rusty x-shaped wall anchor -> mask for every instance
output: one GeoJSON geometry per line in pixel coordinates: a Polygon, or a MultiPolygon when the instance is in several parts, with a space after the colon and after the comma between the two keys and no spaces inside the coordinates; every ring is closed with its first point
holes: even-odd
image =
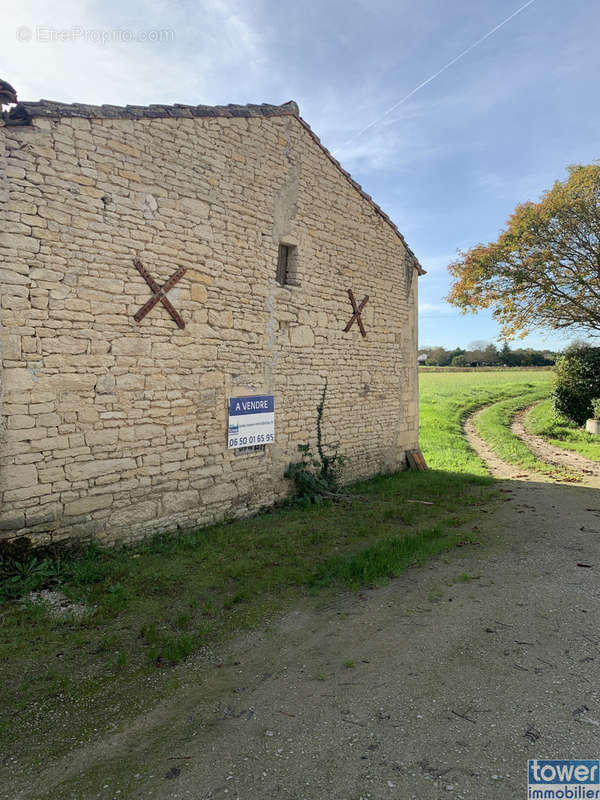
{"type": "Polygon", "coordinates": [[[362,336],[366,338],[366,332],[362,321],[361,314],[369,299],[369,295],[366,295],[358,306],[357,306],[355,298],[351,289],[348,289],[348,295],[353,308],[354,313],[343,331],[348,332],[356,319],[362,336]]]}
{"type": "Polygon", "coordinates": [[[167,292],[175,285],[186,272],[186,267],[180,267],[162,287],[158,285],[143,265],[139,259],[134,259],[134,265],[146,282],[154,294],[139,310],[134,316],[135,322],[140,322],[154,306],[161,302],[180,329],[185,328],[185,322],[181,316],[171,303],[166,296],[167,292]]]}

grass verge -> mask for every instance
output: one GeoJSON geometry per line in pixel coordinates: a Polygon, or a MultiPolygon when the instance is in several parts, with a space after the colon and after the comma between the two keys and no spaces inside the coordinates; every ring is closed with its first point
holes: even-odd
{"type": "Polygon", "coordinates": [[[531,408],[525,416],[524,424],[526,429],[529,433],[537,435],[547,439],[550,443],[562,448],[574,451],[591,460],[600,462],[600,438],[583,430],[574,424],[556,416],[550,399],[546,399],[531,408]]]}
{"type": "Polygon", "coordinates": [[[332,585],[349,587],[381,580],[436,553],[469,541],[460,527],[489,496],[489,480],[482,476],[434,471],[383,476],[350,487],[352,502],[276,509],[257,517],[172,536],[161,536],[134,547],[112,550],[90,548],[75,558],[64,558],[54,585],[72,601],[93,610],[79,620],[71,616],[54,619],[46,609],[24,597],[0,604],[0,735],[14,747],[19,740],[35,754],[34,738],[43,747],[44,757],[62,752],[66,739],[52,734],[58,719],[69,719],[69,729],[80,741],[108,728],[118,706],[118,719],[128,718],[169,692],[169,676],[175,674],[174,665],[194,653],[201,653],[236,631],[257,625],[300,595],[332,585]]]}
{"type": "Polygon", "coordinates": [[[471,543],[471,539],[458,532],[453,537],[445,525],[438,525],[426,530],[400,537],[387,537],[380,540],[354,554],[330,557],[317,571],[311,583],[315,586],[338,584],[358,588],[384,577],[393,577],[411,565],[423,563],[426,559],[447,550],[452,546],[460,546],[471,543]]]}

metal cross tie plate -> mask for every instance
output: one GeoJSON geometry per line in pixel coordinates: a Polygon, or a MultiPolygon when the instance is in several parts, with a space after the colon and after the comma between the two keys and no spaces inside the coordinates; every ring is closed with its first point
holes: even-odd
{"type": "Polygon", "coordinates": [[[357,306],[355,298],[351,289],[348,289],[348,295],[353,308],[354,313],[343,331],[348,332],[356,319],[362,336],[366,338],[366,332],[362,320],[361,313],[369,300],[369,296],[367,294],[358,306],[357,306]]]}
{"type": "Polygon", "coordinates": [[[166,295],[174,286],[186,272],[186,267],[180,267],[162,287],[158,285],[143,265],[139,259],[134,259],[134,265],[138,271],[142,276],[154,294],[139,310],[134,316],[135,322],[140,322],[149,312],[156,305],[160,302],[168,312],[180,329],[185,328],[185,322],[179,313],[173,306],[166,296],[166,295]]]}

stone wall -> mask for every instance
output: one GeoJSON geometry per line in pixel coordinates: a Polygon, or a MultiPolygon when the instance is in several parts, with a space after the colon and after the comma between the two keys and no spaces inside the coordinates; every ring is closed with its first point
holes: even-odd
{"type": "Polygon", "coordinates": [[[316,408],[326,378],[325,438],[347,456],[346,480],[403,467],[406,449],[417,446],[416,261],[396,231],[325,153],[304,123],[292,113],[272,116],[177,118],[86,118],[56,115],[34,117],[29,125],[0,127],[0,181],[1,385],[0,538],[27,535],[39,542],[70,537],[95,537],[110,543],[254,512],[290,490],[282,474],[301,443],[315,440],[316,408]],[[226,449],[228,397],[256,393],[275,394],[276,442],[257,454],[237,455],[226,449]],[[186,323],[181,331],[159,303],[138,325],[132,316],[150,298],[150,291],[132,263],[138,256],[160,285],[181,265],[188,270],[168,296],[186,323]],[[294,285],[282,287],[275,280],[278,247],[281,242],[296,247],[294,285]],[[352,311],[346,291],[351,288],[359,302],[366,293],[370,298],[363,315],[368,338],[361,337],[357,324],[343,333],[352,311]]]}

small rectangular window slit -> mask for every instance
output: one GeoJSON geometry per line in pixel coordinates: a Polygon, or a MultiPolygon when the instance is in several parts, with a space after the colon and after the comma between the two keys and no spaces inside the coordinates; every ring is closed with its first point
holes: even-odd
{"type": "Polygon", "coordinates": [[[289,252],[290,248],[286,245],[280,245],[279,247],[276,277],[277,282],[281,285],[285,285],[288,281],[288,272],[289,252]]]}
{"type": "Polygon", "coordinates": [[[284,286],[300,286],[298,279],[298,261],[297,257],[298,249],[296,245],[282,243],[279,246],[276,275],[276,279],[279,285],[284,286]]]}

